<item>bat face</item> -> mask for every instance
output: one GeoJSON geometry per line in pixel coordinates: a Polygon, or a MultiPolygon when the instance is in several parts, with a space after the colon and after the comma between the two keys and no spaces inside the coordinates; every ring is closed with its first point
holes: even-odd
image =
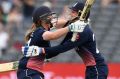
{"type": "Polygon", "coordinates": [[[17,70],[18,68],[18,61],[13,61],[15,62],[12,62],[0,64],[0,72],[4,72],[8,71],[17,70]]]}
{"type": "Polygon", "coordinates": [[[11,69],[16,69],[14,70],[18,69],[18,64],[19,66],[18,61],[14,61],[16,62],[13,62],[13,68],[11,69]]]}
{"type": "Polygon", "coordinates": [[[96,1],[94,0],[87,0],[86,3],[87,4],[91,5],[96,1]]]}
{"type": "Polygon", "coordinates": [[[95,1],[96,0],[87,0],[83,9],[82,13],[80,17],[80,20],[85,20],[85,19],[87,16],[90,10],[92,5],[95,1]]]}

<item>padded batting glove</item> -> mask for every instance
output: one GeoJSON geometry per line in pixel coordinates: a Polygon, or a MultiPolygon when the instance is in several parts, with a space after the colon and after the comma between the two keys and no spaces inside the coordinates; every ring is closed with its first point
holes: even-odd
{"type": "Polygon", "coordinates": [[[23,46],[22,48],[22,52],[25,57],[32,57],[37,56],[41,54],[43,54],[43,48],[41,48],[37,46],[23,46]]]}
{"type": "Polygon", "coordinates": [[[88,23],[86,23],[83,21],[78,20],[78,21],[75,22],[70,24],[71,25],[68,25],[69,30],[72,32],[83,32],[85,27],[88,23]]]}

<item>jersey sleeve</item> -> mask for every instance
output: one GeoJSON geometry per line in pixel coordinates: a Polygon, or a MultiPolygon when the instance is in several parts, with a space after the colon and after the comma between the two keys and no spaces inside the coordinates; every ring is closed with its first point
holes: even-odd
{"type": "Polygon", "coordinates": [[[38,29],[35,33],[34,31],[34,36],[36,39],[43,40],[43,37],[42,36],[45,31],[44,30],[40,30],[38,29]]]}
{"type": "Polygon", "coordinates": [[[33,31],[33,37],[32,37],[30,42],[30,46],[33,45],[41,47],[49,47],[49,41],[45,41],[42,36],[45,31],[41,29],[37,29],[34,33],[33,31]]]}

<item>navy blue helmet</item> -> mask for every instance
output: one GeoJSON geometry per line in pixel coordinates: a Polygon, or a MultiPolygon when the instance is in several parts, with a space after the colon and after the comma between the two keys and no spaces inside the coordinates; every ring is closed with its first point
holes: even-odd
{"type": "MultiPolygon", "coordinates": [[[[79,12],[80,9],[80,12],[83,12],[82,11],[83,9],[85,4],[81,2],[75,2],[77,3],[73,4],[74,5],[69,8],[74,11],[79,12]]],[[[87,16],[86,17],[86,21],[89,17],[90,13],[90,10],[87,16]]],[[[82,14],[80,13],[80,15],[82,14]]]]}
{"type": "Polygon", "coordinates": [[[42,6],[34,10],[32,17],[34,23],[35,23],[39,20],[45,19],[46,17],[50,15],[55,14],[55,13],[50,10],[47,6],[42,6]]]}

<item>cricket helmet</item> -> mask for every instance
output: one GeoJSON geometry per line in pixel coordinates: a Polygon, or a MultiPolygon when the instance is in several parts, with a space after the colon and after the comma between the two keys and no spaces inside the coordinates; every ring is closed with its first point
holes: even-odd
{"type": "MultiPolygon", "coordinates": [[[[80,11],[80,15],[78,16],[80,16],[85,4],[81,2],[75,2],[77,3],[73,4],[74,5],[69,8],[72,10],[78,12],[80,11]]],[[[90,15],[90,11],[89,11],[86,17],[86,21],[88,19],[90,15]]]]}
{"type": "Polygon", "coordinates": [[[46,17],[50,15],[55,14],[55,13],[50,10],[47,6],[42,6],[34,10],[32,17],[33,22],[36,23],[37,23],[38,20],[42,20],[46,18],[46,17]]]}

